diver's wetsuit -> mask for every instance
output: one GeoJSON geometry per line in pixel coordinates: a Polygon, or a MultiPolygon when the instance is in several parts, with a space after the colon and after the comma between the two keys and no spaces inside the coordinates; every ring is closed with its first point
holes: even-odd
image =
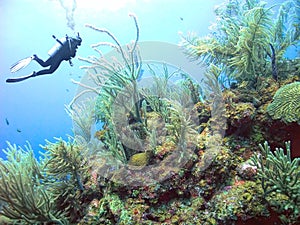
{"type": "Polygon", "coordinates": [[[56,41],[59,41],[61,45],[60,49],[59,49],[45,61],[41,59],[36,55],[33,56],[33,60],[37,61],[42,67],[45,67],[50,66],[50,68],[36,72],[35,71],[33,75],[35,76],[47,74],[51,74],[58,68],[60,64],[63,60],[68,61],[68,59],[72,67],[71,58],[75,57],[76,53],[76,50],[81,43],[81,40],[80,42],[76,40],[75,42],[66,40],[66,43],[62,43],[58,40],[56,41]]]}
{"type": "Polygon", "coordinates": [[[48,69],[41,70],[37,72],[34,72],[30,75],[18,78],[11,78],[6,80],[6,82],[11,83],[22,81],[29,78],[38,76],[40,75],[51,74],[58,68],[62,61],[69,61],[70,65],[72,66],[71,58],[75,57],[76,53],[76,49],[81,45],[81,39],[78,34],[77,38],[72,38],[66,37],[66,41],[62,42],[59,40],[54,36],[53,36],[60,45],[58,49],[45,61],[44,61],[37,56],[38,55],[33,55],[32,59],[39,63],[42,67],[45,67],[50,66],[50,68],[48,69]]]}
{"type": "Polygon", "coordinates": [[[47,74],[51,74],[58,68],[60,64],[60,63],[64,60],[59,57],[50,57],[48,60],[44,61],[36,56],[35,54],[33,60],[37,61],[42,67],[45,67],[50,66],[50,68],[48,69],[41,70],[37,72],[34,73],[35,76],[47,74]]]}

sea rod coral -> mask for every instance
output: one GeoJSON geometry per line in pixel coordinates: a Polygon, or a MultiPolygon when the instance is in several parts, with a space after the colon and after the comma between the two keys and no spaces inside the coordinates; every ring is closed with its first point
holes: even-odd
{"type": "Polygon", "coordinates": [[[2,202],[2,206],[0,210],[0,214],[8,218],[12,221],[21,224],[68,224],[67,221],[62,212],[57,210],[54,201],[52,193],[49,191],[44,182],[44,178],[41,166],[34,157],[33,152],[30,145],[25,146],[25,150],[9,143],[6,152],[7,160],[0,159],[0,199],[2,202]]]}

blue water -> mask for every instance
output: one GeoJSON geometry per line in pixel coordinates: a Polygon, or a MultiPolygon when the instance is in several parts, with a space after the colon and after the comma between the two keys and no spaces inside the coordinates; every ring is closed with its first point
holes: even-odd
{"type": "MultiPolygon", "coordinates": [[[[0,23],[1,75],[0,81],[1,89],[0,102],[1,106],[0,117],[0,150],[7,147],[6,141],[22,146],[28,141],[36,153],[41,150],[39,144],[45,144],[45,139],[54,141],[53,137],[61,137],[66,139],[68,134],[72,135],[72,121],[63,108],[71,101],[77,91],[77,86],[71,82],[71,78],[77,80],[84,76],[84,71],[78,68],[85,63],[73,58],[74,67],[70,67],[65,60],[54,74],[43,76],[12,84],[5,83],[6,78],[10,77],[26,75],[41,68],[37,63],[33,62],[26,68],[14,74],[10,74],[9,69],[10,65],[22,58],[35,54],[44,59],[48,58],[47,52],[56,43],[52,36],[62,37],[66,34],[73,35],[73,31],[67,26],[66,11],[58,1],[12,0],[5,0],[0,2],[0,11],[1,19],[0,23]]],[[[102,40],[105,36],[83,26],[88,23],[100,27],[105,27],[114,33],[122,44],[126,44],[135,38],[135,29],[132,19],[128,16],[128,12],[134,12],[138,18],[140,29],[140,41],[158,40],[177,44],[180,39],[178,32],[188,33],[191,29],[201,35],[205,35],[208,31],[208,27],[213,17],[213,6],[222,2],[215,0],[204,4],[199,1],[190,1],[188,5],[185,1],[121,1],[78,1],[73,17],[75,24],[75,31],[81,34],[83,41],[77,52],[77,56],[85,57],[96,54],[89,46],[102,40]]],[[[71,5],[74,1],[63,1],[71,5]]]]}
{"type": "MultiPolygon", "coordinates": [[[[77,86],[71,82],[71,79],[80,80],[84,73],[79,67],[86,64],[76,58],[73,61],[74,66],[70,67],[68,62],[64,61],[54,74],[30,79],[19,83],[8,84],[4,81],[9,77],[28,75],[33,71],[42,69],[36,62],[32,62],[28,67],[14,74],[10,74],[9,66],[22,58],[36,54],[46,61],[48,50],[57,42],[50,36],[55,35],[60,38],[68,34],[73,36],[75,31],[80,33],[83,41],[77,52],[77,56],[84,57],[97,54],[90,47],[90,45],[105,40],[105,36],[85,27],[86,23],[106,28],[113,32],[122,44],[126,44],[135,38],[135,29],[134,24],[128,13],[132,12],[136,14],[140,28],[140,41],[161,41],[176,44],[180,42],[179,30],[185,34],[192,30],[199,36],[204,36],[208,34],[208,28],[215,19],[213,11],[215,6],[224,2],[223,0],[111,0],[92,0],[78,1],[73,16],[69,15],[74,23],[74,31],[67,25],[66,12],[58,0],[0,0],[0,56],[1,60],[0,75],[0,150],[8,147],[6,141],[24,146],[28,140],[36,154],[40,151],[40,144],[45,145],[45,140],[54,141],[53,137],[61,137],[66,140],[68,135],[72,135],[72,121],[65,111],[65,107],[73,98],[77,90],[77,86]]],[[[75,1],[63,1],[69,11],[75,1]]],[[[1,150],[0,157],[5,156],[1,150]]],[[[267,1],[270,5],[275,1],[267,1]]]]}

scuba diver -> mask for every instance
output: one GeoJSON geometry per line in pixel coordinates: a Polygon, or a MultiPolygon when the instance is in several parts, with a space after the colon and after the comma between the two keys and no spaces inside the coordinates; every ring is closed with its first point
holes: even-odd
{"type": "Polygon", "coordinates": [[[34,77],[47,74],[52,74],[59,66],[63,60],[69,61],[70,66],[73,66],[71,59],[75,57],[76,53],[76,49],[81,45],[82,40],[78,33],[75,38],[67,36],[59,40],[53,34],[52,36],[58,43],[51,48],[48,53],[50,57],[45,61],[44,61],[34,54],[34,55],[21,60],[17,62],[10,67],[10,71],[13,73],[16,72],[25,67],[33,60],[37,61],[42,67],[51,66],[47,69],[41,70],[37,72],[34,71],[32,74],[26,76],[15,78],[10,78],[5,81],[8,83],[13,83],[18,82],[34,77]]]}

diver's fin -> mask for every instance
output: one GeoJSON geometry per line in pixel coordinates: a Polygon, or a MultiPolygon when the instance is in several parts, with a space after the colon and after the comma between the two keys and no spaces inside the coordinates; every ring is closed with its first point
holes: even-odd
{"type": "Polygon", "coordinates": [[[23,81],[29,78],[37,76],[35,74],[35,72],[31,74],[26,76],[15,78],[9,78],[5,81],[8,83],[14,83],[23,81]]]}
{"type": "Polygon", "coordinates": [[[25,67],[32,61],[34,57],[32,56],[25,58],[20,60],[12,65],[10,68],[11,73],[14,73],[25,67]]]}

